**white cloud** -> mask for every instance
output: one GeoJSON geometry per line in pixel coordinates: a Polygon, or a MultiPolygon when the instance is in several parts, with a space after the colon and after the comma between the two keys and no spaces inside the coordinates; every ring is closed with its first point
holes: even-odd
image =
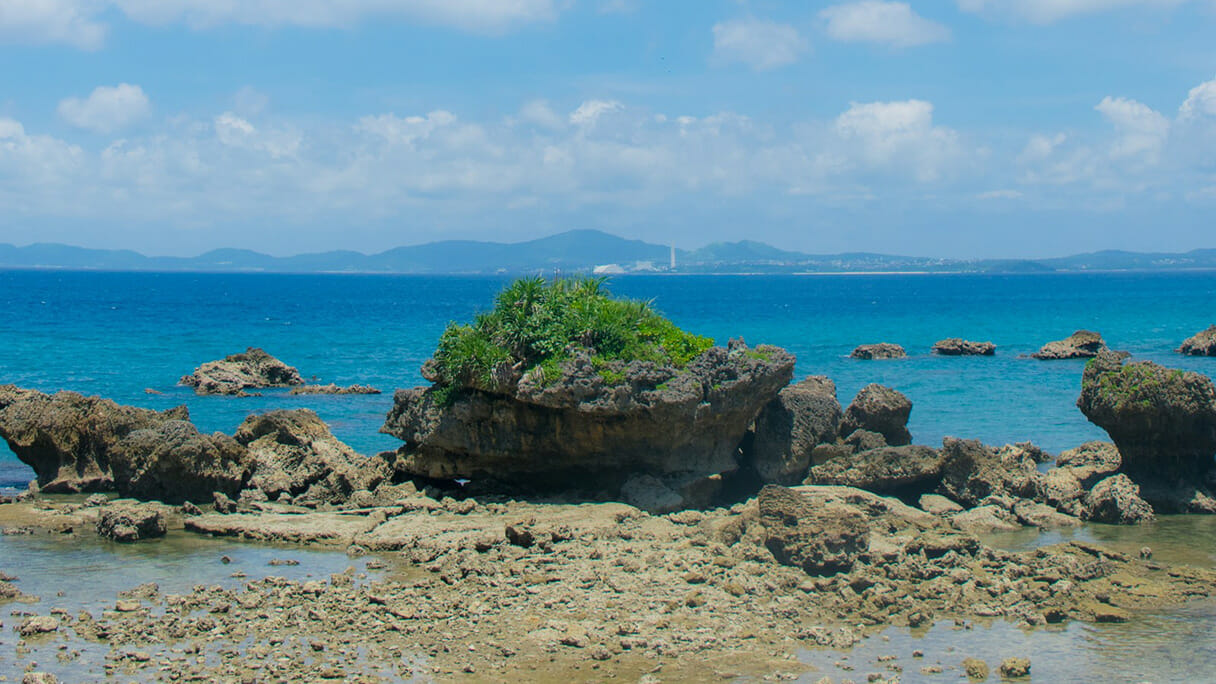
{"type": "Polygon", "coordinates": [[[0,42],[31,43],[65,43],[81,49],[92,50],[99,48],[103,44],[107,27],[96,18],[101,3],[85,0],[3,0],[0,4],[0,42]]]}
{"type": "Polygon", "coordinates": [[[1151,163],[1156,162],[1170,132],[1170,122],[1164,116],[1140,102],[1124,98],[1114,98],[1107,96],[1094,108],[1113,125],[1120,136],[1112,144],[1111,154],[1113,158],[1139,157],[1151,163]]]}
{"type": "Polygon", "coordinates": [[[1187,120],[1203,116],[1216,116],[1216,78],[1203,83],[1190,90],[1187,98],[1181,106],[1179,112],[1180,118],[1187,120]]]}
{"type": "Polygon", "coordinates": [[[147,116],[150,109],[148,98],[139,86],[123,83],[113,87],[105,86],[96,87],[87,98],[83,99],[73,97],[62,100],[58,106],[58,114],[66,121],[74,126],[102,133],[109,133],[125,127],[147,116]]]}
{"type": "Polygon", "coordinates": [[[819,16],[827,22],[826,29],[829,36],[838,41],[878,43],[898,48],[910,47],[950,40],[950,31],[945,25],[920,17],[906,2],[886,2],[878,0],[862,0],[857,2],[831,6],[821,11],[819,16]]]}
{"type": "Polygon", "coordinates": [[[436,130],[456,123],[456,116],[445,110],[435,110],[423,116],[398,117],[392,114],[364,117],[360,119],[358,130],[378,136],[391,143],[410,145],[416,141],[426,139],[436,130]]]}
{"type": "Polygon", "coordinates": [[[768,70],[793,63],[810,48],[808,43],[793,26],[765,20],[746,18],[717,23],[712,29],[714,40],[714,59],[722,63],[741,62],[757,70],[768,70]]]}
{"type": "Polygon", "coordinates": [[[578,126],[593,126],[603,114],[623,109],[623,104],[617,101],[589,100],[583,103],[569,115],[569,123],[578,126]]]}
{"type": "Polygon", "coordinates": [[[909,167],[917,179],[923,181],[934,181],[950,170],[953,163],[960,161],[964,154],[956,131],[933,124],[933,104],[920,100],[890,102],[855,103],[835,120],[835,129],[841,139],[857,145],[864,160],[874,167],[909,167]]]}
{"type": "Polygon", "coordinates": [[[184,24],[197,29],[230,24],[276,27],[291,26],[318,28],[347,27],[373,19],[397,19],[479,33],[500,33],[525,25],[553,20],[566,3],[549,0],[43,0],[1,0],[0,5],[0,42],[67,43],[83,49],[97,49],[103,44],[107,29],[104,19],[107,12],[120,12],[136,22],[153,25],[184,24]]]}
{"type": "Polygon", "coordinates": [[[550,106],[548,102],[541,100],[534,100],[524,104],[519,114],[521,120],[544,128],[556,129],[563,126],[565,122],[550,106]]]}
{"type": "Polygon", "coordinates": [[[1075,16],[1124,8],[1137,7],[1167,9],[1184,4],[1190,0],[956,0],[960,9],[967,12],[1009,16],[1040,24],[1048,24],[1075,16]]]}
{"type": "Polygon", "coordinates": [[[299,135],[289,130],[260,130],[247,120],[231,112],[225,112],[214,118],[213,125],[217,140],[224,145],[229,147],[268,154],[272,158],[281,158],[298,154],[302,142],[299,135]]]}
{"type": "Polygon", "coordinates": [[[1014,200],[1024,198],[1024,193],[1018,190],[1010,189],[999,189],[982,192],[976,195],[977,198],[983,200],[1014,200]]]}

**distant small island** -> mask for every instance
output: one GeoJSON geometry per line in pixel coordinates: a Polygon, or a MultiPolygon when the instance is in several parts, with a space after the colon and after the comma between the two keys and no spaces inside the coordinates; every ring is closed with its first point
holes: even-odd
{"type": "Polygon", "coordinates": [[[1062,257],[1038,259],[986,259],[974,260],[903,256],[861,252],[821,255],[789,251],[756,241],[720,242],[692,250],[628,239],[595,230],[573,230],[538,239],[515,243],[451,240],[399,247],[371,255],[353,251],[336,251],[277,257],[242,249],[218,249],[193,257],[147,256],[131,250],[103,250],[44,243],[21,246],[0,243],[0,269],[96,270],[103,271],[297,273],[363,273],[453,275],[513,275],[554,271],[608,275],[687,274],[971,273],[996,274],[1075,272],[1216,270],[1216,249],[1199,249],[1184,253],[1141,253],[1111,250],[1062,257]]]}

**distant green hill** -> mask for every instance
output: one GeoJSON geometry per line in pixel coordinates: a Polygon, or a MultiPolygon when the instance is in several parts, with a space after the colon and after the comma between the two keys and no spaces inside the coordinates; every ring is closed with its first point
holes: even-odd
{"type": "MultiPolygon", "coordinates": [[[[463,274],[586,273],[600,266],[614,265],[610,272],[669,272],[670,246],[623,238],[597,230],[573,230],[534,240],[514,243],[450,240],[400,247],[370,255],[348,250],[277,257],[242,249],[216,249],[195,257],[149,257],[130,250],[102,250],[42,243],[21,247],[0,243],[0,268],[141,271],[314,273],[325,272],[428,274],[463,274]]],[[[1216,249],[1203,249],[1179,254],[1130,252],[1109,250],[1058,258],[1031,260],[1020,259],[960,260],[856,252],[831,255],[814,255],[785,250],[758,241],[717,242],[695,250],[677,250],[677,273],[813,273],[852,272],[1023,273],[1109,271],[1216,270],[1216,249]]]]}

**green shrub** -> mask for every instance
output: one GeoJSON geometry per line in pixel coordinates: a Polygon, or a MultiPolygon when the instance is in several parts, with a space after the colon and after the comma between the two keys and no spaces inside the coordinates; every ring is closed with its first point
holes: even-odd
{"type": "Polygon", "coordinates": [[[517,279],[496,296],[494,310],[477,315],[472,325],[450,323],[441,337],[434,355],[440,384],[455,386],[493,386],[497,370],[507,365],[522,373],[530,373],[542,386],[555,381],[561,375],[557,366],[577,349],[589,350],[603,379],[613,385],[624,380],[623,373],[606,365],[614,361],[646,360],[681,368],[714,344],[711,339],[684,332],[652,309],[649,302],[613,299],[600,278],[565,278],[548,281],[540,277],[517,279]]]}

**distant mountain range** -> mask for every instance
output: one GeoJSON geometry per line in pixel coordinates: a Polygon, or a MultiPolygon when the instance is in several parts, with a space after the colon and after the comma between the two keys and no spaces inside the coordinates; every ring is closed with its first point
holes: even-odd
{"type": "Polygon", "coordinates": [[[672,247],[627,239],[594,230],[576,230],[525,242],[442,241],[397,248],[369,255],[349,250],[278,257],[241,249],[217,249],[195,257],[151,257],[129,250],[99,250],[56,244],[37,244],[21,247],[0,243],[0,268],[123,271],[318,273],[471,274],[517,274],[533,272],[666,273],[832,273],[891,272],[1016,273],[1102,271],[1216,270],[1216,249],[1202,249],[1180,254],[1103,251],[1066,257],[1031,260],[961,260],[860,253],[814,255],[784,250],[756,241],[716,243],[694,250],[675,250],[675,269],[671,267],[672,247]]]}

